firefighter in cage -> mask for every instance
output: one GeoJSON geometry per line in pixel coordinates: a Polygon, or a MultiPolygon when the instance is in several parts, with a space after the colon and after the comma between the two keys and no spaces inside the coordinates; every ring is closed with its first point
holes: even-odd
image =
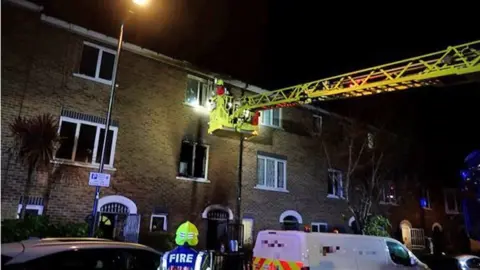
{"type": "Polygon", "coordinates": [[[196,226],[188,221],[179,226],[176,232],[175,244],[178,246],[174,249],[163,254],[161,269],[164,270],[210,270],[208,253],[200,251],[199,252],[192,248],[198,244],[198,230],[196,226]]]}

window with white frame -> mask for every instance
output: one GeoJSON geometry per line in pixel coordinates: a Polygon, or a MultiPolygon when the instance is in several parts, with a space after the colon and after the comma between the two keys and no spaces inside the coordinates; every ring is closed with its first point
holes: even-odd
{"type": "Polygon", "coordinates": [[[318,115],[313,115],[313,134],[317,135],[321,133],[323,124],[323,120],[322,116],[318,115]]]}
{"type": "Polygon", "coordinates": [[[208,162],[209,146],[200,144],[195,142],[183,141],[181,147],[180,160],[178,176],[183,177],[196,179],[200,179],[207,180],[208,162]]]}
{"type": "Polygon", "coordinates": [[[111,84],[112,80],[114,63],[115,59],[116,52],[114,50],[110,49],[85,41],[83,44],[82,54],[80,64],[78,70],[79,71],[73,75],[80,77],[93,80],[107,84],[111,84]]]}
{"type": "Polygon", "coordinates": [[[167,214],[153,214],[151,215],[150,224],[150,232],[166,232],[167,230],[167,214]]]}
{"type": "Polygon", "coordinates": [[[391,184],[384,186],[381,190],[381,203],[386,204],[390,204],[395,205],[397,204],[397,200],[396,189],[395,185],[391,184]]]}
{"type": "MultiPolygon", "coordinates": [[[[41,216],[43,213],[43,205],[35,205],[27,204],[26,207],[25,212],[25,216],[41,216]]],[[[18,205],[17,214],[17,220],[20,216],[21,210],[22,208],[22,204],[20,204],[18,205]]]]}
{"type": "MultiPolygon", "coordinates": [[[[97,123],[62,116],[60,119],[60,126],[59,131],[61,139],[62,139],[60,148],[57,151],[55,157],[58,160],[67,160],[76,163],[84,163],[96,165],[100,163],[105,133],[105,125],[97,123]]],[[[108,131],[104,158],[104,163],[106,167],[113,167],[118,128],[112,125],[108,131]]]]}
{"type": "Polygon", "coordinates": [[[332,169],[328,169],[328,177],[327,182],[328,180],[327,187],[328,197],[335,198],[343,198],[343,172],[339,170],[332,169]]]}
{"type": "Polygon", "coordinates": [[[253,243],[253,223],[255,221],[251,218],[243,218],[242,221],[244,236],[244,244],[247,245],[252,245],[253,243]]]}
{"type": "Polygon", "coordinates": [[[327,232],[328,230],[328,224],[323,222],[312,222],[311,225],[311,231],[314,232],[327,232]]]}
{"type": "Polygon", "coordinates": [[[208,107],[209,98],[211,98],[213,94],[213,84],[211,81],[198,77],[191,75],[187,75],[187,83],[185,95],[185,103],[193,106],[197,106],[208,107]]]}
{"type": "Polygon", "coordinates": [[[257,187],[266,189],[281,190],[286,190],[286,160],[267,156],[261,155],[257,155],[257,187]]]}
{"type": "Polygon", "coordinates": [[[367,145],[369,149],[373,149],[375,145],[375,137],[373,133],[369,132],[367,134],[367,145]]]}
{"type": "Polygon", "coordinates": [[[261,111],[260,116],[260,124],[265,126],[276,127],[281,127],[281,109],[279,108],[274,108],[276,109],[272,109],[261,111]]]}
{"type": "Polygon", "coordinates": [[[425,209],[431,209],[431,205],[430,196],[429,190],[423,187],[420,200],[421,207],[425,209]]]}
{"type": "Polygon", "coordinates": [[[459,203],[458,205],[456,190],[454,189],[446,189],[444,190],[445,206],[445,210],[447,214],[457,214],[460,212],[459,203]]]}

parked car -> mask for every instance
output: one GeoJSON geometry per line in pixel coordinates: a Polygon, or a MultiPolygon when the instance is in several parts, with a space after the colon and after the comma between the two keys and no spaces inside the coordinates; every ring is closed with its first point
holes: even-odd
{"type": "Polygon", "coordinates": [[[145,270],[157,270],[160,265],[162,253],[143,245],[131,243],[119,242],[104,239],[92,238],[45,238],[12,243],[2,244],[1,249],[1,268],[7,270],[49,270],[53,269],[84,270],[96,269],[100,270],[113,269],[117,269],[134,270],[138,269],[145,270]]]}
{"type": "Polygon", "coordinates": [[[476,269],[480,270],[480,257],[475,256],[471,255],[460,255],[456,256],[444,255],[427,255],[421,257],[421,260],[428,265],[430,269],[435,270],[471,270],[476,269]]]}

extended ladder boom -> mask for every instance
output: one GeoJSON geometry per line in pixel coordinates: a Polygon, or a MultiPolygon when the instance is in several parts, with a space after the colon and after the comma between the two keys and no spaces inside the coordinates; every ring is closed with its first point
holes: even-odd
{"type": "Polygon", "coordinates": [[[385,92],[391,92],[438,83],[438,78],[447,76],[468,74],[480,71],[480,40],[448,48],[442,51],[361,70],[341,75],[289,87],[256,95],[246,96],[241,99],[241,104],[245,106],[244,109],[252,110],[267,109],[274,107],[290,106],[303,103],[309,103],[308,99],[317,100],[329,100],[370,95],[385,92]]]}
{"type": "Polygon", "coordinates": [[[248,95],[238,98],[227,95],[213,96],[214,109],[210,112],[209,133],[220,131],[241,132],[252,135],[257,135],[258,128],[252,116],[253,112],[281,107],[288,107],[311,103],[315,101],[330,100],[371,95],[380,93],[397,91],[411,88],[437,84],[441,82],[441,78],[480,72],[480,40],[451,47],[445,50],[353,72],[341,75],[254,95],[248,95]]]}

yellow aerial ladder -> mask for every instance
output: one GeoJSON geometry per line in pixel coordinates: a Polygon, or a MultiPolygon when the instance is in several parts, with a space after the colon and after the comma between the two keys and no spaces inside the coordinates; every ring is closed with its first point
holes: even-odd
{"type": "Polygon", "coordinates": [[[219,134],[224,131],[231,132],[241,132],[247,137],[258,135],[258,124],[253,120],[259,111],[283,107],[288,107],[312,103],[314,101],[321,101],[364,96],[386,92],[391,92],[441,83],[447,77],[471,74],[480,71],[480,40],[452,47],[441,51],[361,70],[341,75],[263,93],[238,97],[226,94],[212,96],[212,106],[208,130],[209,134],[219,134]]]}

